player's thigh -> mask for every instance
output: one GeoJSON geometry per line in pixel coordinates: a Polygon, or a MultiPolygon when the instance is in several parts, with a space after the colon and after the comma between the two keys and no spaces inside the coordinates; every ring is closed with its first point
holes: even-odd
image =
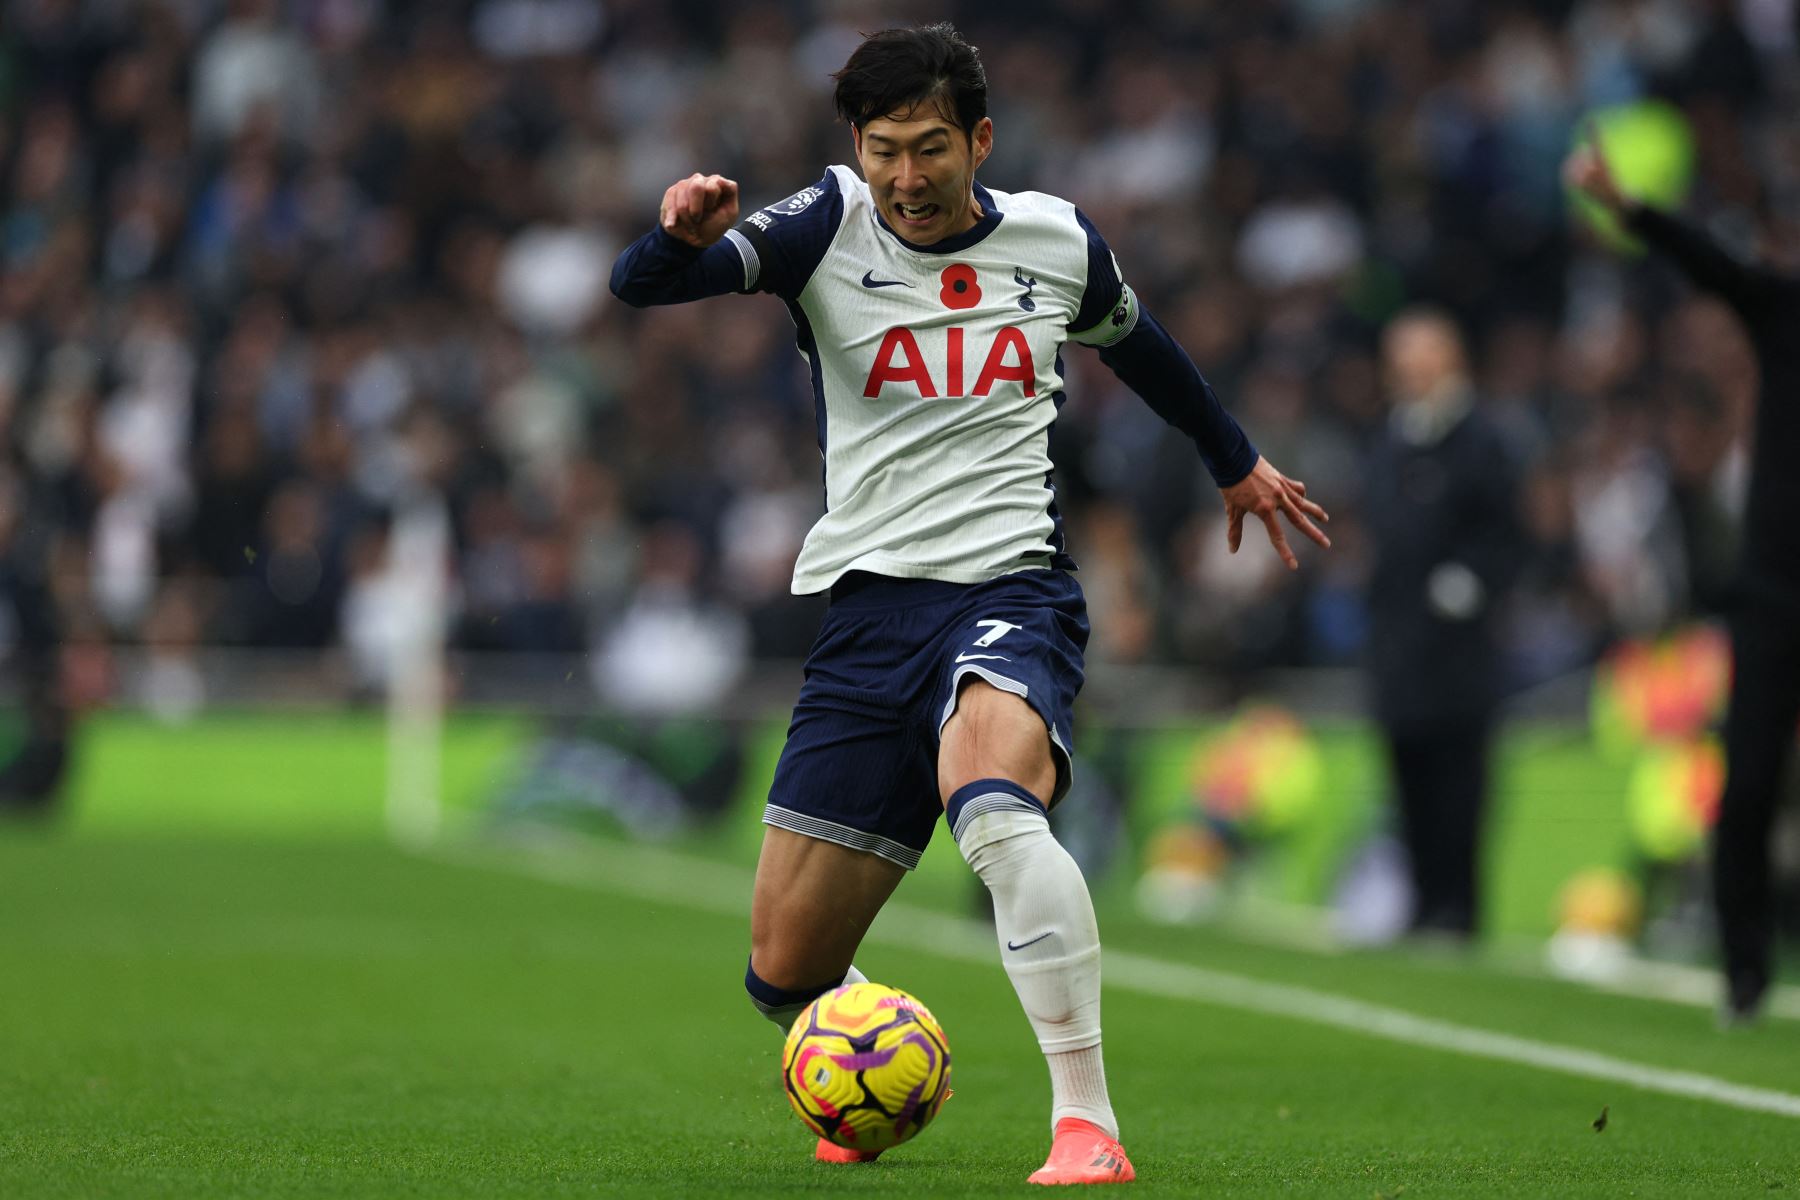
{"type": "Polygon", "coordinates": [[[982,779],[1002,778],[1019,784],[1048,805],[1057,785],[1057,774],[1047,722],[1023,697],[997,688],[973,674],[961,678],[954,711],[942,728],[938,758],[938,782],[941,802],[948,804],[950,796],[966,784],[982,779]]]}
{"type": "Polygon", "coordinates": [[[906,872],[901,866],[877,855],[773,826],[766,826],[755,882],[752,912],[752,964],[758,976],[779,988],[800,989],[841,979],[873,920],[906,872]]]}
{"type": "Polygon", "coordinates": [[[961,787],[981,779],[1004,778],[1030,791],[1048,808],[1066,793],[1073,773],[1067,748],[1073,744],[1072,708],[1083,679],[1083,658],[1088,632],[1085,601],[1078,585],[1065,571],[1023,571],[968,589],[936,646],[940,684],[932,700],[939,799],[944,802],[961,787]]]}

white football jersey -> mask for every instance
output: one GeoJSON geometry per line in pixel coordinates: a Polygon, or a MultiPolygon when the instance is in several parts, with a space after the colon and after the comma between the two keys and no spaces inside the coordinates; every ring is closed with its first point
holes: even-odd
{"type": "Polygon", "coordinates": [[[1039,192],[1005,193],[974,187],[985,216],[972,230],[926,248],[907,243],[880,219],[866,183],[850,168],[835,165],[818,184],[750,215],[727,235],[744,261],[744,291],[770,291],[788,302],[811,373],[824,466],[826,511],[804,541],[792,584],[794,593],[821,592],[850,570],[972,584],[1031,567],[1072,566],[1064,551],[1052,480],[1048,437],[1064,394],[1062,347],[1067,340],[1108,347],[1130,334],[1138,318],[1138,305],[1105,244],[1071,203],[1039,192]]]}

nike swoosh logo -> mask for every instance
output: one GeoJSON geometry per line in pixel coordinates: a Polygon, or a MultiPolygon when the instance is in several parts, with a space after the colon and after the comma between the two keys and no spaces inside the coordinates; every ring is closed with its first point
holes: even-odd
{"type": "Polygon", "coordinates": [[[911,288],[916,286],[910,282],[899,280],[875,280],[871,271],[867,271],[860,281],[865,288],[879,288],[891,286],[905,286],[911,288]]]}
{"type": "Polygon", "coordinates": [[[1014,945],[1009,939],[1007,946],[1008,950],[1015,951],[1021,950],[1037,943],[1051,936],[1054,931],[1048,931],[1021,944],[1014,945]]]}
{"type": "Polygon", "coordinates": [[[973,660],[986,660],[1009,661],[1011,660],[1005,656],[982,654],[960,654],[953,662],[960,663],[973,660]]]}

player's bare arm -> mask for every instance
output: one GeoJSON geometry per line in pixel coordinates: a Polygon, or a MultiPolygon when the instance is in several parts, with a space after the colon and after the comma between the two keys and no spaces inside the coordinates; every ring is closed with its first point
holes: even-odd
{"type": "Polygon", "coordinates": [[[703,249],[719,241],[739,218],[738,184],[734,181],[719,175],[703,175],[696,173],[672,185],[664,192],[659,211],[659,224],[666,233],[694,247],[703,249]]]}
{"type": "Polygon", "coordinates": [[[1282,517],[1322,548],[1330,548],[1330,539],[1314,522],[1329,522],[1329,514],[1317,503],[1308,499],[1306,484],[1286,476],[1265,459],[1259,457],[1251,473],[1235,484],[1222,489],[1228,520],[1227,536],[1230,551],[1235,554],[1241,543],[1245,515],[1255,516],[1265,524],[1272,545],[1289,569],[1298,569],[1299,561],[1288,542],[1281,524],[1282,517]]]}

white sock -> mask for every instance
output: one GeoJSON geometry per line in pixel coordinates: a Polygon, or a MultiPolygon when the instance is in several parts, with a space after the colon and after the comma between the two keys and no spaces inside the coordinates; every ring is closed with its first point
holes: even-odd
{"type": "Polygon", "coordinates": [[[1081,1117],[1117,1137],[1117,1123],[1108,1098],[1102,1061],[1100,1011],[1100,941],[1090,896],[1078,866],[1051,833],[1043,810],[998,799],[986,804],[987,796],[972,796],[956,807],[964,814],[954,827],[961,853],[992,894],[1003,963],[1049,1064],[1053,1094],[1052,1128],[1063,1117],[1081,1117]]]}
{"type": "Polygon", "coordinates": [[[1045,1055],[1052,1081],[1053,1095],[1052,1129],[1063,1117],[1077,1117],[1093,1122],[1117,1139],[1118,1131],[1108,1097],[1101,1046],[1097,1044],[1086,1049],[1045,1055]]]}

